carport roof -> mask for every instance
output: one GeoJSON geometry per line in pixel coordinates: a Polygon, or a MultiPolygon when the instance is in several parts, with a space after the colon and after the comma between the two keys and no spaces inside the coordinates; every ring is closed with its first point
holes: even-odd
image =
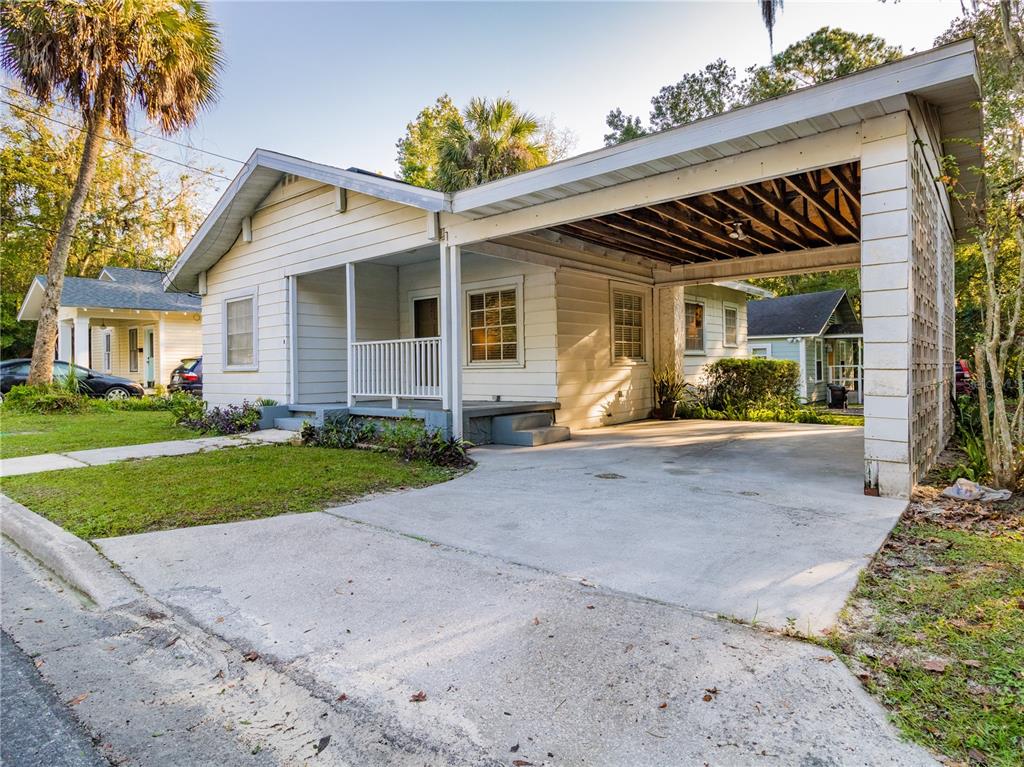
{"type": "MultiPolygon", "coordinates": [[[[237,239],[243,222],[285,174],[293,174],[435,212],[452,212],[465,219],[483,218],[683,169],[741,153],[862,123],[866,119],[906,111],[912,98],[919,98],[937,109],[944,154],[954,154],[962,169],[961,182],[969,194],[979,194],[982,179],[969,169],[980,165],[981,115],[976,107],[980,91],[974,41],[969,38],[769,100],[612,147],[608,147],[450,195],[415,187],[399,181],[354,170],[346,170],[260,149],[252,154],[181,255],[164,282],[169,290],[195,290],[199,273],[215,264],[237,239]]],[[[957,234],[966,229],[959,207],[955,213],[957,234]]]]}

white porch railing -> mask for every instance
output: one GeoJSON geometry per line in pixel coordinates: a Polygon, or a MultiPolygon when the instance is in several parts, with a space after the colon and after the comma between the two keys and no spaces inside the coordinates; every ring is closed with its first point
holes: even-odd
{"type": "Polygon", "coordinates": [[[356,342],[352,344],[352,354],[349,363],[352,367],[352,395],[385,397],[395,399],[400,397],[442,399],[440,357],[441,337],[422,338],[356,342]]]}

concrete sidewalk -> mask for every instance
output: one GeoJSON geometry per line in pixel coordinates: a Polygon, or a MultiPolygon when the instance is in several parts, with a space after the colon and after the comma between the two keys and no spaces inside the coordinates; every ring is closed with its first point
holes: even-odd
{"type": "MultiPolygon", "coordinates": [[[[254,650],[331,702],[359,711],[364,721],[386,723],[388,743],[428,744],[449,763],[507,764],[516,758],[535,765],[578,764],[634,765],[703,764],[935,765],[928,753],[901,740],[880,709],[833,654],[818,647],[502,561],[354,523],[321,512],[100,540],[95,543],[146,591],[244,651],[254,650]]],[[[415,515],[417,493],[392,496],[415,515]]],[[[395,763],[383,755],[364,764],[395,763]]]]}
{"type": "Polygon", "coordinates": [[[125,461],[157,457],[183,455],[231,447],[237,447],[258,444],[273,444],[287,442],[295,437],[295,432],[276,429],[268,429],[240,435],[207,437],[132,445],[100,448],[62,453],[54,453],[13,458],[0,461],[0,478],[55,470],[79,468],[125,461]]]}

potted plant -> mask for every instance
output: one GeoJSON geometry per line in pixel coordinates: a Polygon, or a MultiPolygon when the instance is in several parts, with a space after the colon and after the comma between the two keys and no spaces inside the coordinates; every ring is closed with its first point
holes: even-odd
{"type": "Polygon", "coordinates": [[[685,388],[685,382],[679,375],[675,367],[664,367],[654,372],[653,377],[654,392],[656,405],[655,410],[656,417],[663,420],[670,420],[674,419],[678,402],[682,399],[685,388]]]}

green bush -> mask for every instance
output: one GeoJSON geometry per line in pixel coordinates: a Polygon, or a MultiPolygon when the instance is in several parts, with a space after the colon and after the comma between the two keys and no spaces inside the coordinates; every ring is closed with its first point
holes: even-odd
{"type": "Polygon", "coordinates": [[[197,397],[183,392],[177,392],[168,399],[168,408],[173,414],[177,424],[197,422],[204,418],[206,413],[206,403],[197,397]]]}
{"type": "Polygon", "coordinates": [[[48,385],[24,385],[14,386],[5,396],[3,406],[5,410],[23,413],[34,413],[43,414],[79,412],[89,407],[90,403],[86,396],[71,390],[63,383],[52,383],[48,385]]]}
{"type": "Polygon", "coordinates": [[[740,359],[727,358],[716,361],[705,368],[705,381],[703,387],[705,404],[716,410],[723,410],[729,406],[745,408],[753,404],[765,402],[795,401],[799,377],[799,366],[793,361],[756,358],[740,359]]]}
{"type": "Polygon", "coordinates": [[[384,419],[377,423],[363,419],[349,417],[329,421],[319,427],[308,423],[304,424],[300,434],[303,444],[313,446],[349,449],[367,445],[394,452],[407,460],[422,460],[438,466],[461,468],[472,463],[467,451],[470,443],[452,438],[446,438],[438,431],[428,430],[422,422],[409,416],[394,420],[384,419]]]}

